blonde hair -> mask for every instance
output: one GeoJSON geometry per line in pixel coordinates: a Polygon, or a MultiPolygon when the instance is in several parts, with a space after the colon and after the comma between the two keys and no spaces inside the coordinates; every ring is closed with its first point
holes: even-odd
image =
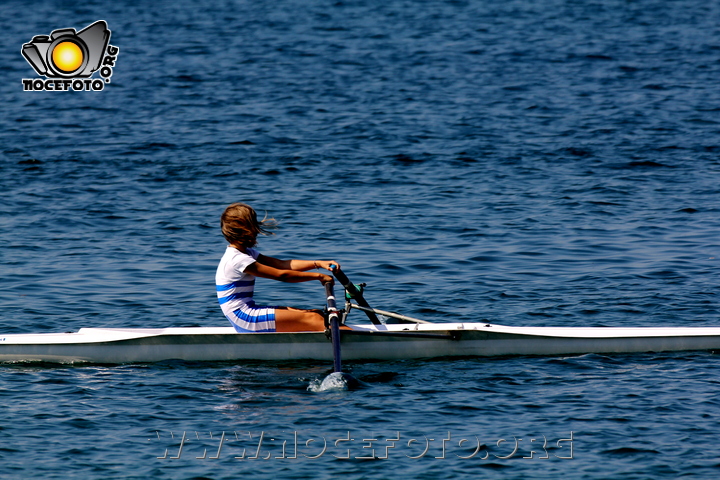
{"type": "Polygon", "coordinates": [[[245,248],[256,246],[256,239],[259,234],[268,235],[274,234],[268,229],[276,227],[276,223],[274,219],[267,219],[267,216],[262,220],[258,222],[255,210],[247,204],[239,203],[235,203],[228,206],[221,215],[221,226],[222,234],[228,242],[245,248]]]}

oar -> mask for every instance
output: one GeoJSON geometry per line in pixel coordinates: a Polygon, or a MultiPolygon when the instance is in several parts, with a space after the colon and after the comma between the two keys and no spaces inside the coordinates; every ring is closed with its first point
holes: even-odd
{"type": "Polygon", "coordinates": [[[338,311],[337,309],[332,282],[327,282],[325,286],[327,298],[327,303],[328,319],[330,330],[333,350],[334,372],[342,372],[341,359],[340,335],[338,311]]]}
{"type": "Polygon", "coordinates": [[[333,288],[333,282],[325,283],[327,299],[328,320],[331,336],[333,352],[333,372],[325,378],[316,391],[333,390],[340,388],[345,389],[353,389],[358,387],[360,382],[351,375],[342,371],[341,356],[341,332],[339,326],[340,323],[333,288]]]}
{"type": "Polygon", "coordinates": [[[373,311],[368,303],[364,298],[361,291],[353,284],[349,280],[345,274],[340,269],[333,265],[332,268],[332,272],[335,277],[344,287],[348,293],[349,297],[353,299],[361,306],[370,310],[364,310],[371,322],[376,325],[380,325],[381,322],[373,311]]]}

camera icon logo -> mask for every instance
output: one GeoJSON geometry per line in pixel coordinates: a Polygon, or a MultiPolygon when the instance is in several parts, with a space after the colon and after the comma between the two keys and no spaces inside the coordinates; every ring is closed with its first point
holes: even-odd
{"type": "Polygon", "coordinates": [[[77,32],[73,28],[55,29],[49,36],[45,35],[35,36],[30,42],[23,45],[22,54],[38,74],[50,78],[87,78],[100,68],[105,50],[108,45],[111,33],[105,21],[100,20],[77,32]]]}

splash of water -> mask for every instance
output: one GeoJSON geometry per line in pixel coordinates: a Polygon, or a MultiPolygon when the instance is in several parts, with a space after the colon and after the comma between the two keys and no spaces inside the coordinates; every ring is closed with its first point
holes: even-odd
{"type": "Polygon", "coordinates": [[[349,390],[357,386],[358,382],[355,378],[348,374],[343,372],[333,372],[326,377],[321,381],[318,379],[312,380],[308,386],[307,390],[316,393],[331,391],[342,391],[349,390]]]}

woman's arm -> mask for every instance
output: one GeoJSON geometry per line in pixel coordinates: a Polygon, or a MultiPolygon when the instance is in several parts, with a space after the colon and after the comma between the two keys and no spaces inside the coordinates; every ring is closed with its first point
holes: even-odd
{"type": "Polygon", "coordinates": [[[323,268],[327,270],[331,270],[331,266],[333,265],[339,268],[339,263],[335,261],[331,261],[319,260],[315,261],[307,260],[299,260],[295,259],[291,260],[282,260],[260,254],[256,262],[280,270],[289,270],[303,272],[314,269],[323,268]]]}
{"type": "MultiPolygon", "coordinates": [[[[245,268],[244,272],[262,278],[267,278],[290,283],[296,283],[317,280],[324,284],[334,281],[332,276],[316,272],[310,272],[276,267],[261,263],[259,259],[245,268]]],[[[308,269],[314,268],[313,262],[309,262],[310,266],[308,269]]],[[[289,261],[280,261],[282,265],[284,262],[297,262],[294,260],[289,261]]]]}

